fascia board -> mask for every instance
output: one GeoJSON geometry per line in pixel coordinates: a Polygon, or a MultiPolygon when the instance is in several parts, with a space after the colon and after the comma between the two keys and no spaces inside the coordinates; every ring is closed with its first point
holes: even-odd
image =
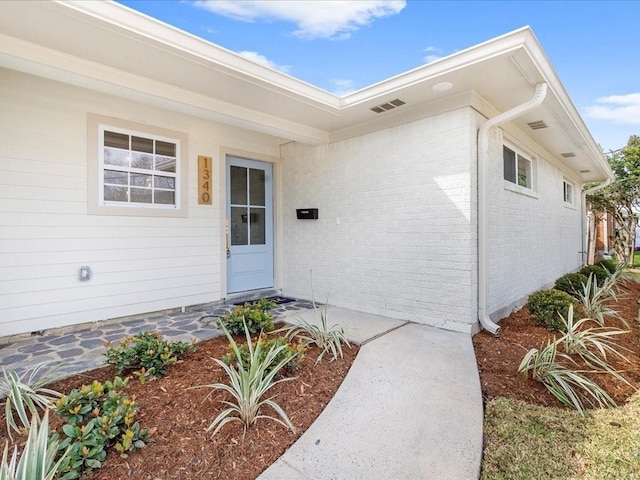
{"type": "Polygon", "coordinates": [[[445,77],[449,74],[485,61],[498,57],[509,56],[523,47],[527,34],[531,31],[529,27],[522,28],[466,49],[449,56],[416,68],[347,95],[341,98],[343,108],[357,105],[376,98],[396,93],[407,87],[441,77],[445,77]]]}
{"type": "Polygon", "coordinates": [[[525,51],[537,67],[545,82],[549,85],[551,93],[556,98],[558,103],[563,110],[563,114],[568,118],[575,130],[579,133],[579,138],[574,138],[575,142],[584,149],[604,177],[613,179],[613,173],[603,154],[578,111],[561,81],[533,32],[529,32],[524,45],[525,51]]]}
{"type": "Polygon", "coordinates": [[[65,1],[55,0],[55,5],[62,8],[75,11],[80,19],[84,19],[88,16],[112,26],[117,30],[126,29],[133,37],[142,38],[154,45],[161,45],[166,49],[173,52],[179,51],[182,55],[204,61],[210,67],[215,67],[227,74],[263,87],[298,99],[304,98],[309,103],[326,108],[331,111],[337,109],[340,105],[339,97],[326,91],[279,71],[251,61],[227,49],[141,13],[123,5],[112,1],[65,1]]]}
{"type": "Polygon", "coordinates": [[[498,56],[507,56],[521,48],[528,35],[532,35],[529,27],[523,27],[434,62],[414,69],[342,97],[335,95],[284,73],[248,60],[229,50],[113,1],[88,2],[81,0],[56,0],[48,5],[64,14],[75,14],[76,18],[82,21],[94,20],[97,25],[121,34],[125,31],[136,41],[144,41],[156,48],[163,48],[167,51],[204,64],[223,73],[336,115],[348,108],[399,92],[403,89],[471,66],[498,56]]]}
{"type": "Polygon", "coordinates": [[[216,99],[96,63],[0,34],[0,65],[9,68],[113,95],[118,95],[132,100],[163,107],[232,125],[247,128],[287,139],[316,144],[327,142],[329,138],[328,132],[216,99]]]}

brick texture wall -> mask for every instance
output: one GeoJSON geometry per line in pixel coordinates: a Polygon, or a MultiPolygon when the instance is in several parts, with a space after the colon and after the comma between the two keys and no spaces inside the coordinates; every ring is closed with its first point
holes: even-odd
{"type": "Polygon", "coordinates": [[[288,294],[346,307],[469,333],[475,323],[476,288],[475,257],[476,228],[474,210],[475,198],[471,198],[475,136],[471,109],[464,108],[363,136],[327,145],[311,146],[292,143],[283,146],[281,151],[279,204],[282,238],[279,270],[283,291],[288,294]],[[319,220],[296,220],[295,208],[319,208],[319,220]]]}
{"type": "Polygon", "coordinates": [[[489,251],[489,301],[488,308],[492,319],[497,320],[508,314],[513,308],[523,303],[527,295],[536,290],[550,286],[560,276],[567,272],[577,270],[581,264],[582,236],[580,200],[580,184],[572,178],[572,172],[561,168],[560,164],[551,163],[544,153],[537,149],[535,145],[519,142],[498,128],[493,130],[490,142],[490,177],[488,197],[489,219],[488,239],[489,251]],[[509,142],[533,158],[534,182],[533,190],[529,195],[515,190],[503,178],[503,143],[509,142]],[[565,204],[563,194],[563,179],[574,182],[574,205],[565,204]]]}

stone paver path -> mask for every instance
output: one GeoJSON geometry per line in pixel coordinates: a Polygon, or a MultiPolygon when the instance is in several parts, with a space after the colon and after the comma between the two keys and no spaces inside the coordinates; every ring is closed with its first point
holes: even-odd
{"type": "MultiPolygon", "coordinates": [[[[215,328],[216,318],[236,308],[235,304],[226,304],[218,302],[188,309],[184,312],[141,315],[87,325],[79,325],[77,330],[60,332],[47,332],[43,335],[15,337],[8,342],[0,343],[0,364],[7,372],[12,370],[21,374],[41,362],[62,363],[58,371],[65,376],[83,372],[104,365],[105,341],[114,342],[143,331],[160,331],[167,339],[175,341],[199,341],[222,335],[222,331],[215,328]]],[[[312,309],[313,305],[309,301],[296,300],[293,302],[280,304],[270,312],[276,319],[281,317],[295,315],[294,311],[312,309]]]]}

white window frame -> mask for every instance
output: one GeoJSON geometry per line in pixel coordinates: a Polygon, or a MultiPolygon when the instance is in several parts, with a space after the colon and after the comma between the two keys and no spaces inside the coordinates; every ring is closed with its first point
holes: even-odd
{"type": "MultiPolygon", "coordinates": [[[[99,170],[103,172],[107,170],[131,174],[147,175],[153,177],[161,173],[161,176],[174,179],[174,189],[161,189],[152,184],[144,187],[137,187],[129,180],[126,185],[122,184],[122,188],[126,186],[131,192],[132,187],[149,190],[153,199],[156,192],[167,191],[174,191],[174,203],[168,204],[162,204],[151,202],[134,202],[130,200],[125,202],[121,201],[105,200],[104,196],[105,190],[104,174],[99,176],[99,204],[107,206],[114,206],[132,208],[151,208],[180,209],[180,187],[179,183],[180,151],[180,140],[156,135],[152,135],[142,132],[119,128],[103,124],[99,124],[99,170]],[[175,145],[175,162],[176,160],[175,172],[166,172],[156,169],[145,169],[129,166],[107,165],[104,160],[105,147],[104,142],[105,136],[105,132],[112,132],[128,136],[131,141],[131,137],[138,137],[147,140],[164,142],[175,145]]],[[[156,156],[152,152],[151,156],[156,156]]]]}
{"type": "Polygon", "coordinates": [[[533,190],[533,173],[534,169],[533,166],[534,162],[532,157],[523,153],[510,145],[503,145],[503,176],[504,180],[526,189],[533,190]],[[506,178],[506,172],[504,168],[505,159],[504,154],[504,150],[508,150],[514,154],[514,172],[516,176],[513,180],[506,178]],[[527,176],[525,177],[526,181],[523,185],[520,175],[520,172],[522,167],[526,170],[527,176]]]}
{"type": "Polygon", "coordinates": [[[537,157],[516,146],[511,142],[504,141],[502,152],[502,167],[503,187],[507,190],[537,199],[539,196],[537,192],[537,157]],[[528,162],[528,181],[526,186],[518,184],[516,175],[516,182],[505,178],[506,174],[504,167],[505,159],[505,148],[515,154],[515,171],[517,176],[518,168],[518,159],[528,162]]]}
{"type": "Polygon", "coordinates": [[[90,214],[111,215],[187,217],[187,204],[187,136],[182,133],[113,118],[90,114],[88,120],[88,210],[90,214]],[[104,201],[104,169],[134,173],[153,174],[154,170],[143,170],[130,167],[115,167],[104,163],[104,131],[106,131],[176,144],[176,165],[175,172],[162,172],[162,176],[175,177],[175,204],[161,204],[114,201],[104,201]]]}

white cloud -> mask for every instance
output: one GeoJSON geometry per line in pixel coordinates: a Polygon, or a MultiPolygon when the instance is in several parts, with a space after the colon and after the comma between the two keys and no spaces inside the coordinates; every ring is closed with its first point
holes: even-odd
{"type": "Polygon", "coordinates": [[[265,56],[253,51],[241,51],[237,54],[249,60],[254,62],[271,68],[282,72],[288,74],[290,73],[291,67],[290,65],[279,65],[265,57],[265,56]]]}
{"type": "Polygon", "coordinates": [[[640,125],[640,93],[632,93],[625,95],[615,95],[603,97],[596,99],[596,105],[589,106],[585,108],[585,115],[590,118],[610,121],[616,124],[640,125]]]}
{"type": "Polygon", "coordinates": [[[429,63],[437,60],[444,57],[444,50],[437,47],[429,46],[424,49],[425,54],[424,61],[425,63],[429,63]]]}
{"type": "Polygon", "coordinates": [[[406,6],[406,0],[274,0],[196,0],[193,5],[233,19],[248,22],[279,20],[293,22],[297,28],[292,34],[304,39],[327,38],[338,40],[348,38],[352,32],[369,25],[377,18],[382,18],[397,14],[406,6]]]}
{"type": "Polygon", "coordinates": [[[344,96],[356,90],[356,85],[353,80],[347,79],[334,78],[330,80],[330,81],[333,86],[332,93],[338,96],[344,96]]]}

